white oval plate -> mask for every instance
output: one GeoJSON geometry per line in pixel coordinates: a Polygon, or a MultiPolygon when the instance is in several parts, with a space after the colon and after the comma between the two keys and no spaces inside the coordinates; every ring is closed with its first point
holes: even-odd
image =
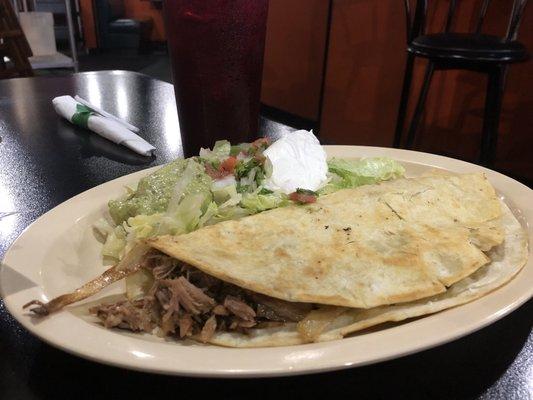
{"type": "MultiPolygon", "coordinates": [[[[73,197],[42,216],[26,229],[6,253],[0,273],[0,289],[8,310],[29,331],[50,344],[66,351],[91,360],[122,367],[159,373],[193,376],[228,377],[289,375],[325,371],[369,364],[406,355],[451,341],[481,328],[501,318],[528,300],[533,295],[533,261],[531,257],[522,271],[507,285],[474,302],[390,328],[331,342],[276,348],[234,349],[164,340],[148,335],[133,335],[105,329],[80,317],[75,308],[63,311],[41,321],[34,320],[21,306],[33,299],[47,300],[76,288],[105,270],[99,253],[101,246],[93,236],[91,227],[93,222],[103,216],[108,200],[123,195],[125,185],[135,183],[154,168],[113,180],[73,197]]],[[[504,175],[475,165],[449,158],[418,152],[385,148],[353,146],[325,146],[329,156],[351,158],[379,156],[387,156],[404,163],[408,176],[415,176],[434,167],[462,173],[480,171],[484,172],[532,237],[533,211],[533,192],[525,186],[504,175]]],[[[120,282],[102,292],[101,297],[120,292],[123,288],[120,282]]]]}

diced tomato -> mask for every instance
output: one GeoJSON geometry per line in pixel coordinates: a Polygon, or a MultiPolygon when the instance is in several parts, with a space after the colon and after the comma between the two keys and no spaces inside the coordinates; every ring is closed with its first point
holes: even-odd
{"type": "Polygon", "coordinates": [[[207,163],[205,165],[205,171],[212,179],[217,180],[221,179],[229,175],[231,175],[232,174],[227,171],[223,170],[214,168],[211,164],[207,163]]]}
{"type": "Polygon", "coordinates": [[[209,163],[205,163],[205,170],[208,175],[213,179],[217,180],[227,177],[225,176],[233,175],[235,167],[237,163],[236,157],[230,156],[220,164],[218,170],[209,163]]]}
{"type": "Polygon", "coordinates": [[[222,162],[220,167],[222,171],[223,170],[229,172],[229,174],[233,174],[235,167],[237,163],[237,159],[238,158],[231,156],[222,162]]]}
{"type": "Polygon", "coordinates": [[[289,195],[289,199],[296,202],[304,204],[315,203],[317,199],[317,196],[312,194],[294,192],[290,194],[289,195]]]}

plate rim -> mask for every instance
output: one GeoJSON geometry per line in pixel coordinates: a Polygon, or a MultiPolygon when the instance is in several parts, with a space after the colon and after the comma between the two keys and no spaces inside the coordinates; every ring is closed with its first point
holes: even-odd
{"type": "MultiPolygon", "coordinates": [[[[104,364],[135,370],[162,374],[197,377],[230,377],[234,378],[282,376],[324,372],[371,364],[401,357],[441,345],[475,332],[497,321],[518,308],[533,296],[533,285],[514,299],[511,303],[479,321],[477,317],[466,326],[462,323],[462,329],[449,330],[445,333],[425,341],[420,345],[392,352],[376,357],[354,362],[327,360],[299,367],[296,363],[289,369],[276,368],[220,369],[206,371],[177,369],[168,366],[161,368],[154,365],[144,363],[138,357],[136,362],[100,354],[89,354],[75,345],[61,343],[35,327],[25,313],[15,308],[21,304],[13,301],[13,295],[4,296],[5,279],[1,279],[5,272],[4,266],[18,243],[22,242],[31,230],[43,223],[60,208],[68,207],[84,198],[89,192],[108,191],[122,181],[137,179],[162,166],[158,165],[116,178],[80,193],[66,200],[39,217],[23,230],[6,251],[0,263],[0,295],[4,300],[6,308],[15,319],[31,333],[50,345],[74,355],[104,364]]],[[[354,153],[368,151],[375,151],[397,159],[402,155],[399,160],[428,167],[447,168],[437,164],[452,162],[456,166],[485,172],[488,176],[510,184],[531,198],[533,191],[521,183],[505,175],[481,166],[448,157],[409,150],[369,146],[324,146],[329,152],[340,153],[354,153]],[[408,156],[434,162],[428,163],[421,160],[414,161],[408,156]]],[[[376,334],[375,332],[353,338],[347,338],[340,341],[262,349],[278,349],[305,350],[311,347],[322,348],[336,342],[337,346],[350,348],[350,340],[376,334]]],[[[460,309],[494,296],[494,292],[501,290],[524,275],[527,268],[533,268],[533,261],[529,256],[526,265],[509,283],[480,299],[452,309],[460,309]]],[[[443,311],[399,326],[376,332],[393,332],[400,328],[407,326],[415,327],[421,321],[438,318],[448,310],[443,311]]],[[[533,220],[533,213],[530,220],[526,217],[528,240],[531,241],[531,227],[533,220]]],[[[82,320],[67,311],[61,311],[50,320],[61,315],[82,320]]],[[[257,352],[258,349],[224,349],[233,352],[257,352]]],[[[126,337],[94,326],[102,331],[117,337],[126,337]]],[[[34,287],[42,292],[43,288],[38,285],[34,287]]],[[[133,338],[137,341],[148,342],[140,338],[133,338]]],[[[360,157],[360,155],[351,155],[351,157],[360,157]]],[[[507,199],[513,203],[513,197],[507,199]]],[[[531,246],[529,246],[529,255],[531,255],[531,246]]],[[[199,344],[197,348],[204,348],[199,344]]]]}

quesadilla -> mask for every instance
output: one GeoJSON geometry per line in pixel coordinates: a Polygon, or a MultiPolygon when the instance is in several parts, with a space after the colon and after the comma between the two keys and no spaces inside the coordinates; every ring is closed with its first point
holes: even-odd
{"type": "Polygon", "coordinates": [[[200,269],[208,274],[241,287],[291,302],[305,302],[362,308],[415,300],[444,292],[447,287],[469,275],[490,261],[483,252],[503,241],[501,227],[491,223],[501,216],[500,204],[493,189],[482,174],[466,175],[440,175],[394,181],[340,191],[321,198],[315,204],[276,209],[243,219],[216,224],[186,235],[157,237],[148,241],[150,246],[200,269]]]}
{"type": "Polygon", "coordinates": [[[164,336],[187,337],[220,345],[237,347],[274,346],[337,339],[355,331],[387,321],[397,321],[438,311],[473,300],[502,285],[514,276],[526,262],[527,246],[523,230],[508,208],[499,201],[493,188],[482,174],[455,175],[449,174],[434,174],[424,177],[399,180],[340,191],[321,197],[313,204],[280,208],[233,221],[225,221],[184,235],[156,237],[140,244],[112,270],[69,295],[65,295],[46,304],[32,302],[34,313],[47,314],[93,294],[106,283],[134,273],[140,294],[115,303],[96,306],[91,310],[106,327],[157,333],[164,336]]]}
{"type": "Polygon", "coordinates": [[[528,255],[527,236],[521,225],[507,206],[502,202],[503,215],[500,220],[504,231],[504,242],[487,253],[492,261],[468,277],[452,285],[444,293],[411,302],[395,304],[366,309],[354,309],[338,307],[338,314],[330,311],[322,325],[322,329],[314,332],[306,333],[305,321],[298,323],[287,324],[281,327],[259,330],[251,330],[247,335],[231,332],[218,332],[211,338],[210,343],[228,347],[265,347],[295,345],[309,342],[308,338],[312,337],[315,342],[341,339],[347,335],[388,322],[397,322],[438,312],[467,303],[480,298],[509,282],[522,268],[526,263],[528,255]]]}

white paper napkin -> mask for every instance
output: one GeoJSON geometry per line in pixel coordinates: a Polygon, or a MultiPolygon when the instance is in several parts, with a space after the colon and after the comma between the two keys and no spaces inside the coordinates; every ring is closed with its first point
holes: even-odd
{"type": "Polygon", "coordinates": [[[155,147],[133,132],[128,129],[122,124],[111,119],[98,114],[91,109],[83,105],[70,96],[66,95],[57,97],[52,100],[55,109],[57,113],[66,119],[75,124],[88,129],[107,139],[119,144],[123,145],[140,154],[145,156],[149,156],[154,152],[155,147]]]}

